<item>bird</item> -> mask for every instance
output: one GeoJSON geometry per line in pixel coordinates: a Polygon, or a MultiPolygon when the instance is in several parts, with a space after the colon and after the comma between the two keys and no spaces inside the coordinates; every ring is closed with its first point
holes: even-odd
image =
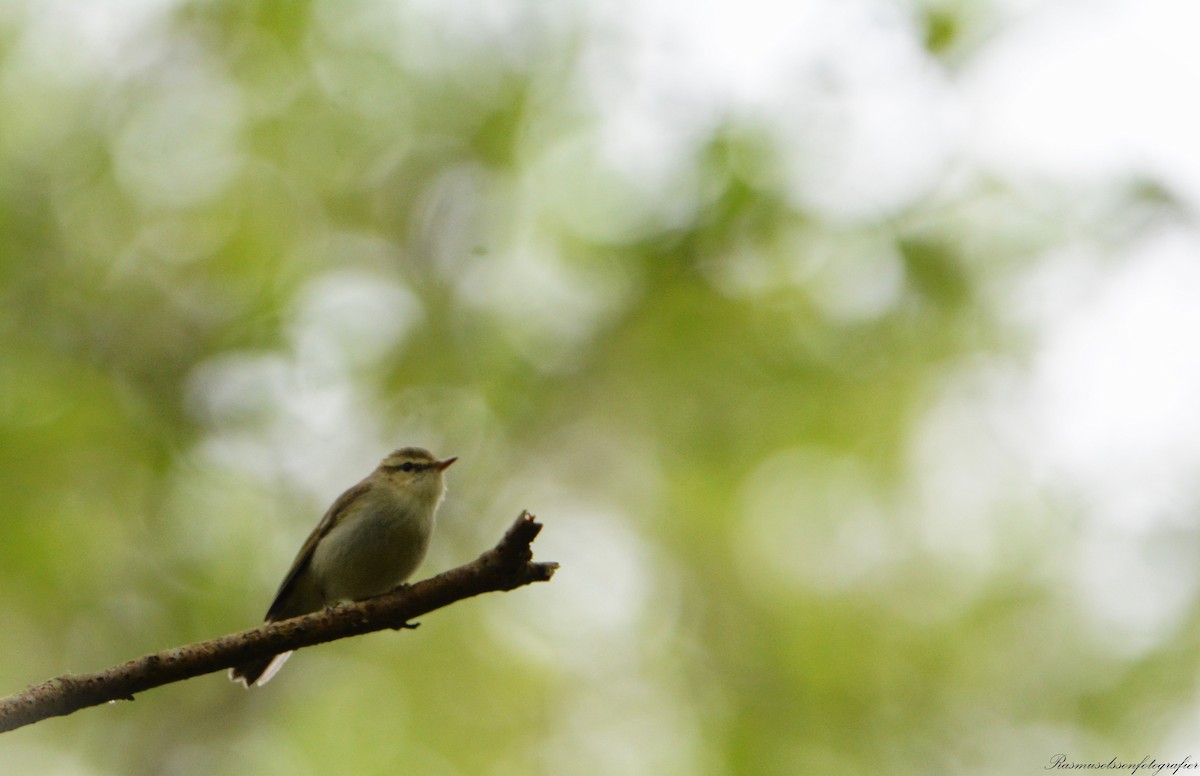
{"type": "MultiPolygon", "coordinates": [[[[457,456],[440,460],[422,447],[405,447],[388,454],[371,474],[341,494],[330,506],[302,546],[284,578],[265,616],[266,625],[306,614],[340,603],[359,600],[388,592],[406,581],[424,559],[434,528],[436,513],[445,493],[444,471],[457,460],[457,456]]],[[[246,687],[266,685],[292,653],[288,652],[230,668],[229,679],[246,687]]]]}

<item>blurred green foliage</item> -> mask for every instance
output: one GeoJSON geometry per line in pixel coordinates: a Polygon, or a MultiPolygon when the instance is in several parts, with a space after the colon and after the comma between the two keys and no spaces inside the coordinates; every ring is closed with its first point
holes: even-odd
{"type": "MultiPolygon", "coordinates": [[[[1071,539],[1074,506],[1032,486],[983,498],[970,522],[923,494],[922,436],[931,412],[970,375],[1020,362],[1023,335],[1002,307],[1006,287],[1041,254],[1069,241],[1081,226],[1113,222],[1104,208],[1062,221],[1078,192],[1042,192],[1039,204],[981,175],[873,219],[839,220],[797,201],[778,174],[788,150],[775,133],[731,114],[688,149],[680,180],[658,182],[611,163],[594,140],[601,120],[577,71],[593,31],[580,8],[437,9],[426,3],[263,2],[150,5],[107,31],[57,20],[50,6],[15,3],[0,19],[0,477],[6,504],[0,526],[0,678],[7,689],[255,625],[296,548],[327,503],[393,447],[415,443],[460,456],[427,573],[474,558],[523,507],[547,523],[537,556],[564,564],[553,583],[438,611],[415,633],[370,636],[299,653],[269,688],[244,693],[216,675],[8,734],[0,742],[3,773],[156,774],[219,773],[712,774],[1036,772],[1058,751],[1104,758],[1145,737],[1190,688],[1155,680],[1191,665],[1194,635],[1136,659],[1114,655],[1056,590],[1053,543],[1071,539]]],[[[974,21],[964,8],[940,3],[912,28],[917,43],[942,56],[974,21]]],[[[961,452],[940,442],[929,455],[952,463],[961,452]]]]}

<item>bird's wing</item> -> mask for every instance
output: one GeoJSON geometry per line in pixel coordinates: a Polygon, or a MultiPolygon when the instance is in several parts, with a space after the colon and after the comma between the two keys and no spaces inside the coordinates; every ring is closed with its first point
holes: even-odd
{"type": "Polygon", "coordinates": [[[364,480],[341,494],[329,508],[300,549],[284,579],[265,617],[266,622],[273,622],[302,572],[307,568],[318,542],[339,522],[340,517],[347,507],[371,488],[371,482],[364,480]]]}

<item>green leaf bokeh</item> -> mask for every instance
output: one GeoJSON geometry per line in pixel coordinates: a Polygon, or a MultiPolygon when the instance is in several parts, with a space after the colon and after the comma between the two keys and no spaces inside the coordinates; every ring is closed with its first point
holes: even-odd
{"type": "MultiPolygon", "coordinates": [[[[413,443],[460,457],[425,574],[474,558],[525,507],[546,523],[537,557],[564,564],[552,584],[460,604],[430,617],[419,631],[345,641],[300,653],[268,688],[246,693],[214,675],[5,735],[0,742],[3,773],[154,774],[280,773],[571,774],[1017,773],[1038,771],[1059,751],[1081,760],[1160,754],[1165,722],[1192,702],[1197,641],[1194,621],[1139,650],[1118,647],[1083,614],[1059,561],[1084,520],[1078,499],[1032,477],[980,406],[1028,364],[1030,334],[1008,306],[1013,287],[1056,252],[1086,245],[1114,251],[1171,208],[1117,175],[1092,188],[999,180],[952,159],[919,197],[843,218],[791,187],[797,145],[789,124],[733,110],[671,138],[672,161],[639,165],[614,149],[596,92],[637,86],[587,81],[605,33],[582,6],[439,10],[421,2],[147,4],[110,34],[65,33],[46,6],[16,3],[0,15],[0,568],[3,690],[255,625],[295,550],[327,504],[392,448],[413,443]]],[[[980,12],[943,3],[911,30],[913,45],[949,73],[983,44],[980,12]]]]}

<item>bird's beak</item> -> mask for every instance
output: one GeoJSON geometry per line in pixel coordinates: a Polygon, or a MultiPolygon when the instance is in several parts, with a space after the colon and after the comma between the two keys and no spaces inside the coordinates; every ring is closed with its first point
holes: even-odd
{"type": "Polygon", "coordinates": [[[444,460],[436,462],[433,467],[440,471],[443,471],[453,464],[458,458],[457,456],[453,456],[444,460]]]}

